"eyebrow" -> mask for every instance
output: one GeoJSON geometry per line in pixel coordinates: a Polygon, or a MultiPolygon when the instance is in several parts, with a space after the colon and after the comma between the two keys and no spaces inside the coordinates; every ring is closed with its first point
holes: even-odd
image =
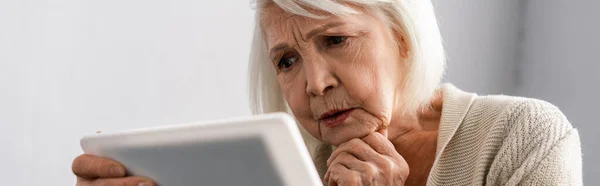
{"type": "MultiPolygon", "coordinates": [[[[311,39],[311,38],[320,33],[330,28],[337,27],[345,24],[347,23],[341,22],[332,22],[316,28],[307,33],[305,37],[307,41],[308,40],[311,39]]],[[[272,54],[281,50],[283,50],[290,47],[290,45],[286,43],[278,43],[280,44],[276,44],[270,51],[270,54],[272,54]]]]}
{"type": "Polygon", "coordinates": [[[306,39],[308,40],[310,39],[319,33],[323,32],[327,29],[340,26],[346,24],[342,22],[332,22],[330,23],[329,23],[319,27],[312,30],[307,34],[306,35],[306,39]]]}

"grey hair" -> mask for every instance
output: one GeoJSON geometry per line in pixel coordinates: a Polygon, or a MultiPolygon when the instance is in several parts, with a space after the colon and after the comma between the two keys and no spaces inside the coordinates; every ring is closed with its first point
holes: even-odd
{"type": "MultiPolygon", "coordinates": [[[[255,0],[256,15],[254,33],[249,64],[249,95],[252,114],[260,114],[274,112],[284,112],[291,113],[278,84],[275,70],[269,62],[267,45],[260,25],[261,16],[260,9],[267,3],[271,2],[289,13],[317,19],[322,19],[327,17],[310,13],[305,7],[323,11],[336,16],[361,13],[343,3],[351,4],[382,14],[384,21],[391,30],[401,33],[406,43],[408,51],[408,57],[406,74],[403,86],[401,101],[403,112],[414,112],[429,105],[431,99],[439,85],[445,70],[446,59],[441,36],[432,3],[428,0],[300,0],[255,0]]],[[[318,152],[331,153],[331,148],[323,145],[299,125],[302,135],[313,158],[321,159],[329,157],[318,152]]],[[[318,168],[319,163],[315,160],[318,168]]]]}

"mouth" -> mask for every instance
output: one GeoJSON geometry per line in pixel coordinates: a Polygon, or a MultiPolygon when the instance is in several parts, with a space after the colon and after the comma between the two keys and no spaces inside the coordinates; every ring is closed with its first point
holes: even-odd
{"type": "Polygon", "coordinates": [[[331,110],[325,113],[320,116],[319,121],[323,123],[326,127],[332,128],[337,126],[341,124],[347,119],[350,114],[356,108],[352,108],[348,109],[343,109],[331,110]]]}

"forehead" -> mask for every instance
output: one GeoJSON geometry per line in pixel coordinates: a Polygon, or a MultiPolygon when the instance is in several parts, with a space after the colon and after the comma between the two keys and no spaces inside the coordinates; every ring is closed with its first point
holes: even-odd
{"type": "Polygon", "coordinates": [[[334,17],[325,12],[318,10],[310,9],[306,9],[310,12],[316,15],[331,16],[326,19],[315,19],[307,17],[300,15],[293,14],[286,11],[281,8],[274,3],[269,3],[261,9],[261,18],[260,23],[263,31],[276,30],[283,31],[280,29],[288,29],[291,25],[300,26],[304,28],[314,25],[315,26],[329,21],[334,17]]]}
{"type": "MultiPolygon", "coordinates": [[[[266,37],[267,43],[270,45],[280,40],[285,40],[292,39],[296,33],[297,34],[303,35],[308,33],[312,29],[334,22],[341,22],[347,24],[357,23],[359,21],[362,14],[340,16],[336,16],[324,11],[307,8],[307,11],[315,15],[327,17],[322,19],[316,19],[290,13],[281,8],[274,3],[267,4],[261,9],[260,22],[262,30],[266,37]]],[[[360,8],[354,6],[350,6],[355,9],[360,11],[360,8]]]]}
{"type": "Polygon", "coordinates": [[[274,41],[284,39],[282,40],[292,39],[295,31],[297,35],[298,34],[304,34],[310,30],[320,25],[326,24],[328,22],[332,21],[337,17],[332,16],[325,12],[312,9],[306,9],[310,12],[316,15],[322,15],[329,16],[325,19],[315,19],[307,17],[300,15],[290,13],[284,10],[278,6],[274,3],[268,3],[265,7],[261,9],[261,18],[260,22],[262,30],[266,38],[265,38],[269,44],[274,41]]]}

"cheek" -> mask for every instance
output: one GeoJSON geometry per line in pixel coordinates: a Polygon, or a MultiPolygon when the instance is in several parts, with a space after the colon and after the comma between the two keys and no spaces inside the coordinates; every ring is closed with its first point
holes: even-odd
{"type": "Polygon", "coordinates": [[[305,85],[303,73],[298,73],[293,77],[291,77],[290,74],[282,75],[278,75],[278,81],[281,88],[283,94],[294,116],[306,130],[308,132],[314,137],[321,141],[320,132],[317,124],[313,119],[311,110],[310,109],[310,101],[308,96],[305,92],[305,85]]]}
{"type": "MultiPolygon", "coordinates": [[[[351,97],[355,98],[366,110],[380,120],[385,125],[389,124],[393,109],[392,109],[395,91],[391,87],[395,86],[386,78],[378,71],[373,69],[367,69],[354,73],[361,75],[357,76],[352,76],[348,78],[353,82],[346,86],[351,97]]],[[[366,68],[373,68],[371,67],[363,67],[366,68]]]]}
{"type": "MultiPolygon", "coordinates": [[[[344,65],[344,69],[340,71],[340,78],[347,90],[350,96],[360,102],[367,111],[372,114],[385,124],[389,124],[393,109],[393,105],[396,94],[398,80],[396,80],[397,75],[389,69],[397,68],[398,59],[394,59],[392,55],[387,55],[380,50],[385,50],[385,47],[377,47],[377,45],[368,43],[358,49],[351,52],[358,54],[350,58],[344,60],[352,64],[344,65]]],[[[394,51],[385,51],[392,53],[394,51]]]]}

